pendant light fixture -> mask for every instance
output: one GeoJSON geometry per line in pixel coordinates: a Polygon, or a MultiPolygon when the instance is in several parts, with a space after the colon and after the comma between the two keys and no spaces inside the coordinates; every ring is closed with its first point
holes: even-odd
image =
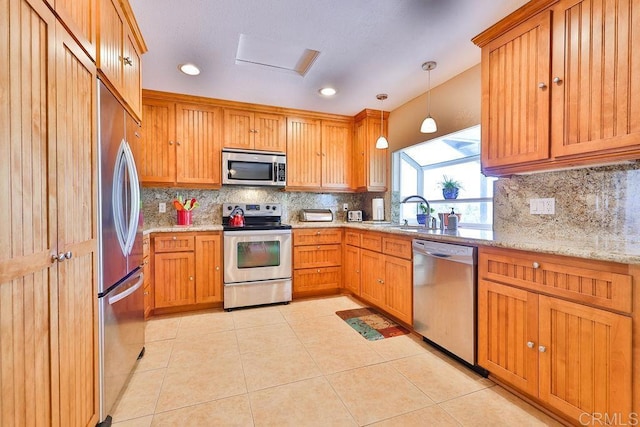
{"type": "MultiPolygon", "coordinates": [[[[389,147],[388,141],[387,140],[384,135],[383,128],[384,113],[382,107],[381,108],[381,128],[380,135],[376,142],[376,146],[375,144],[376,149],[385,149],[389,147]]],[[[388,98],[388,94],[379,94],[375,97],[382,102],[381,103],[388,98]]]]}
{"type": "Polygon", "coordinates": [[[428,110],[428,114],[422,123],[420,130],[420,132],[425,133],[433,133],[437,131],[437,126],[435,120],[431,117],[430,110],[430,89],[431,91],[430,74],[431,70],[435,69],[438,64],[434,61],[429,61],[422,64],[422,69],[428,72],[428,90],[427,94],[428,110]]]}

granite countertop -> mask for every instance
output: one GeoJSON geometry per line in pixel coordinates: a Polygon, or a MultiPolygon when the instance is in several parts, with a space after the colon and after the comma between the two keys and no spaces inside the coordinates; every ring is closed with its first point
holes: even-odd
{"type": "MultiPolygon", "coordinates": [[[[364,230],[384,232],[399,235],[422,238],[429,240],[478,246],[486,246],[507,248],[583,258],[632,264],[640,264],[640,237],[630,238],[624,240],[595,235],[565,238],[552,237],[529,233],[525,231],[515,234],[494,232],[489,230],[484,230],[461,228],[455,231],[441,230],[430,230],[413,228],[403,229],[397,224],[378,224],[335,221],[333,222],[296,222],[291,224],[294,229],[301,228],[322,228],[343,227],[364,230]]],[[[210,225],[156,227],[144,230],[144,234],[159,232],[177,232],[222,231],[222,226],[218,224],[210,225]]]]}

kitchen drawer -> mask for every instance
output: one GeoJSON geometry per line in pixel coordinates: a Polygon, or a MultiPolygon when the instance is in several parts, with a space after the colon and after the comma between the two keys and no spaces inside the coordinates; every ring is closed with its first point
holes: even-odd
{"type": "Polygon", "coordinates": [[[382,251],[384,254],[394,256],[411,260],[412,256],[412,241],[408,240],[395,238],[383,237],[382,242],[382,251]]]}
{"type": "Polygon", "coordinates": [[[361,248],[367,249],[378,252],[382,252],[382,235],[375,233],[363,233],[361,237],[361,248]]]}
{"type": "Polygon", "coordinates": [[[340,244],[342,241],[342,230],[334,228],[316,228],[314,229],[298,229],[293,231],[293,241],[294,246],[303,245],[334,244],[340,244]]]}
{"type": "Polygon", "coordinates": [[[361,232],[347,231],[345,233],[345,244],[360,247],[361,243],[361,232]]]}
{"type": "Polygon", "coordinates": [[[295,270],[293,274],[293,293],[320,291],[337,290],[341,287],[342,267],[326,267],[324,268],[315,268],[295,270]]]}
{"type": "Polygon", "coordinates": [[[560,297],[577,302],[623,312],[631,313],[632,305],[632,276],[626,273],[623,265],[598,261],[587,261],[563,256],[545,255],[514,250],[480,247],[478,261],[480,278],[560,297]]]}
{"type": "Polygon", "coordinates": [[[342,256],[341,245],[338,244],[334,245],[319,245],[297,246],[293,248],[293,253],[294,269],[318,267],[340,266],[342,256]]]}
{"type": "Polygon", "coordinates": [[[169,234],[165,235],[159,235],[154,237],[154,249],[155,253],[168,252],[193,251],[195,246],[195,237],[192,235],[169,234]]]}

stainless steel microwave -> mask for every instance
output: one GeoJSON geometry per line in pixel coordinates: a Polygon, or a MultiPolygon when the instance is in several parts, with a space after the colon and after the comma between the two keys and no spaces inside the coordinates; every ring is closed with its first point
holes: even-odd
{"type": "Polygon", "coordinates": [[[222,183],[225,184],[255,186],[275,186],[284,187],[286,184],[286,157],[285,153],[260,151],[248,151],[225,149],[222,152],[222,183]]]}

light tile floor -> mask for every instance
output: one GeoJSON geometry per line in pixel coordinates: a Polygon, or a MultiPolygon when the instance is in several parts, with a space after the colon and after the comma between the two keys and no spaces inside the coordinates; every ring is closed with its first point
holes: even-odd
{"type": "Polygon", "coordinates": [[[146,351],[113,414],[115,427],[182,426],[350,426],[362,425],[389,426],[511,426],[560,425],[552,419],[493,383],[427,345],[416,336],[407,335],[376,341],[366,341],[334,313],[339,310],[361,307],[359,303],[345,295],[320,299],[295,301],[290,304],[225,312],[220,309],[153,318],[146,324],[146,351]]]}

